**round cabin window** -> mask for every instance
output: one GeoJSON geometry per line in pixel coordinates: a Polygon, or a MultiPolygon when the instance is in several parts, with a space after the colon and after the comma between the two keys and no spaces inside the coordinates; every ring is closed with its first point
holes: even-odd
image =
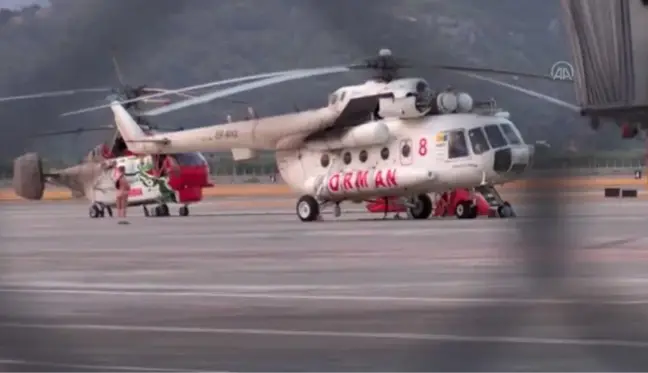
{"type": "Polygon", "coordinates": [[[381,157],[383,160],[387,160],[388,159],[390,154],[389,149],[390,148],[383,148],[381,151],[381,157]]]}
{"type": "Polygon", "coordinates": [[[344,152],[343,160],[346,165],[350,164],[352,160],[352,157],[350,152],[346,152],[345,154],[344,152]]]}
{"type": "Polygon", "coordinates": [[[403,145],[401,150],[402,154],[403,157],[405,158],[409,157],[411,152],[411,148],[409,144],[407,144],[407,143],[403,145]]]}
{"type": "Polygon", "coordinates": [[[361,152],[359,154],[359,159],[362,163],[366,162],[368,158],[368,154],[366,150],[361,150],[361,152]]]}
{"type": "Polygon", "coordinates": [[[327,167],[329,166],[330,162],[330,158],[328,154],[322,154],[320,162],[322,167],[326,168],[327,167]]]}

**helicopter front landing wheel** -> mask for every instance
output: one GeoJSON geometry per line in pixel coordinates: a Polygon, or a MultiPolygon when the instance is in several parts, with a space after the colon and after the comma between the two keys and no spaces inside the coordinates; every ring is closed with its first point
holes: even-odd
{"type": "Polygon", "coordinates": [[[504,203],[500,205],[497,209],[497,215],[501,218],[511,218],[516,217],[516,214],[511,205],[509,202],[504,202],[504,203]]]}

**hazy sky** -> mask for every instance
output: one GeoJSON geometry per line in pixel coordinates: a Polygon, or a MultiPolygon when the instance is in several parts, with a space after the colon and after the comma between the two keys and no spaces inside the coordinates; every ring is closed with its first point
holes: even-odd
{"type": "Polygon", "coordinates": [[[9,8],[11,9],[30,5],[35,4],[46,4],[49,2],[46,0],[0,0],[0,8],[9,8]]]}

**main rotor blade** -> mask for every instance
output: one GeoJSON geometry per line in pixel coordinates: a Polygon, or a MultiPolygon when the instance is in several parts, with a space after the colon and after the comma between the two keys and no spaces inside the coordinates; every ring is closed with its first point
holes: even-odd
{"type": "Polygon", "coordinates": [[[86,89],[79,89],[58,91],[44,92],[26,95],[20,95],[4,97],[0,98],[0,102],[16,101],[18,100],[33,99],[53,97],[66,96],[82,93],[96,93],[107,92],[111,91],[111,88],[88,88],[86,89]]]}
{"type": "Polygon", "coordinates": [[[124,78],[119,65],[116,55],[116,47],[112,47],[112,61],[114,69],[117,79],[120,84],[120,85],[124,86],[125,82],[124,78]]]}
{"type": "Polygon", "coordinates": [[[576,112],[580,114],[581,108],[578,106],[556,98],[512,84],[504,82],[491,78],[472,73],[460,71],[455,71],[458,73],[465,76],[475,79],[487,82],[503,87],[514,90],[532,97],[537,98],[542,100],[568,109],[576,112]]]}
{"type": "Polygon", "coordinates": [[[160,98],[158,99],[148,99],[143,101],[144,103],[148,103],[148,104],[152,103],[157,104],[167,105],[171,103],[171,101],[170,99],[166,99],[160,98]]]}
{"type": "MultiPolygon", "coordinates": [[[[150,95],[122,101],[119,101],[120,104],[124,104],[138,102],[147,99],[157,98],[180,93],[222,85],[266,78],[283,75],[285,74],[309,71],[314,69],[295,69],[293,70],[288,70],[280,72],[276,72],[259,74],[228,79],[195,85],[173,90],[165,90],[162,92],[150,95]]],[[[109,103],[103,105],[87,108],[61,114],[62,117],[81,114],[106,108],[109,108],[111,104],[109,103]]]]}
{"type": "Polygon", "coordinates": [[[197,96],[195,96],[180,92],[175,92],[167,89],[157,88],[147,87],[145,87],[141,90],[143,91],[157,93],[168,93],[171,95],[175,95],[180,97],[189,98],[193,98],[197,96]]]}
{"type": "Polygon", "coordinates": [[[538,79],[549,80],[556,82],[567,83],[572,83],[572,81],[566,80],[558,80],[549,75],[538,74],[522,72],[518,72],[506,70],[495,69],[489,68],[471,67],[467,67],[447,65],[431,65],[430,68],[453,71],[460,72],[485,73],[489,73],[506,75],[513,76],[525,77],[538,79]]]}
{"type": "Polygon", "coordinates": [[[78,128],[69,130],[65,130],[48,132],[39,133],[31,136],[29,136],[33,138],[44,137],[56,136],[63,135],[78,134],[86,132],[103,131],[109,130],[113,130],[117,127],[110,125],[95,127],[87,128],[78,128]]]}
{"type": "Polygon", "coordinates": [[[220,98],[268,86],[284,82],[318,76],[344,72],[348,72],[350,68],[345,66],[333,67],[305,70],[298,72],[289,73],[272,77],[258,81],[244,84],[199,96],[192,99],[179,102],[160,108],[148,111],[140,114],[146,116],[156,116],[192,106],[209,102],[214,100],[220,98]]]}

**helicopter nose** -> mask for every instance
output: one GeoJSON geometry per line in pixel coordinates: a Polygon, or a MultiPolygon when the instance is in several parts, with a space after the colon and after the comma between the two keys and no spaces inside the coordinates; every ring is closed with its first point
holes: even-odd
{"type": "Polygon", "coordinates": [[[512,163],[512,152],[510,148],[500,149],[495,151],[494,159],[493,170],[498,173],[505,173],[509,171],[511,167],[512,163]]]}
{"type": "Polygon", "coordinates": [[[527,170],[531,163],[533,154],[533,150],[532,147],[525,145],[515,146],[496,150],[494,157],[493,170],[499,174],[521,174],[527,170]]]}

